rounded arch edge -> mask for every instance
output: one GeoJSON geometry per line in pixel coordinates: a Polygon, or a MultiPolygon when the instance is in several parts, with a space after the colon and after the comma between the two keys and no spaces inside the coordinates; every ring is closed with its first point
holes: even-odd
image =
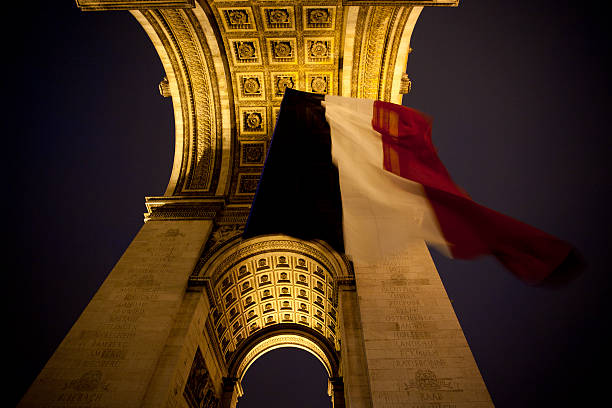
{"type": "Polygon", "coordinates": [[[227,268],[238,263],[242,260],[261,252],[285,250],[291,252],[300,251],[308,254],[325,263],[335,279],[349,278],[354,276],[351,263],[346,256],[337,252],[326,242],[319,240],[307,241],[281,234],[270,234],[247,239],[232,239],[222,246],[203,263],[199,271],[195,275],[202,278],[206,277],[213,281],[218,281],[227,268]]]}
{"type": "Polygon", "coordinates": [[[241,381],[249,368],[257,359],[269,352],[278,348],[291,347],[302,349],[313,355],[323,364],[329,377],[334,378],[339,377],[340,367],[340,357],[339,353],[330,342],[314,330],[295,324],[284,324],[271,327],[261,331],[256,335],[249,338],[235,351],[228,365],[228,375],[241,381]]]}

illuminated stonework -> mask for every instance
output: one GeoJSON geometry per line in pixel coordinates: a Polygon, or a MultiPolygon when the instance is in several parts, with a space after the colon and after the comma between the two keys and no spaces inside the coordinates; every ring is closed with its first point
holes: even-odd
{"type": "MultiPolygon", "coordinates": [[[[168,92],[173,98],[177,140],[173,172],[164,199],[167,203],[169,197],[226,197],[231,204],[250,203],[253,196],[240,186],[243,174],[261,170],[263,164],[246,164],[240,157],[242,140],[269,142],[274,126],[276,114],[285,89],[290,88],[324,94],[337,94],[401,102],[402,76],[405,72],[411,33],[422,8],[419,2],[398,2],[394,5],[372,7],[365,3],[353,5],[341,0],[312,0],[278,1],[264,0],[204,1],[194,2],[195,8],[138,10],[132,12],[145,29],[156,47],[167,73],[168,92]]],[[[157,207],[153,196],[148,206],[150,210],[157,207]]]]}
{"type": "MultiPolygon", "coordinates": [[[[424,5],[458,5],[455,0],[76,0],[86,10],[128,9],[142,26],[158,52],[166,74],[159,87],[162,96],[172,98],[176,138],[174,164],[166,192],[161,197],[146,197],[147,221],[33,385],[19,406],[91,407],[172,406],[235,408],[241,392],[240,380],[253,360],[276,347],[298,347],[313,353],[327,369],[333,407],[444,406],[491,407],[491,401],[424,242],[412,242],[407,255],[381,265],[355,267],[324,243],[303,241],[280,235],[241,240],[285,89],[385,100],[399,103],[411,84],[405,72],[410,48],[410,36],[424,5]]],[[[309,197],[288,197],[288,204],[309,197]]]]}
{"type": "Polygon", "coordinates": [[[227,363],[234,352],[250,337],[262,329],[277,325],[285,327],[293,325],[309,328],[327,341],[331,349],[340,350],[339,337],[337,279],[348,275],[348,269],[344,261],[331,254],[325,245],[306,242],[283,236],[277,236],[249,240],[217,250],[211,259],[191,277],[193,283],[200,281],[207,282],[212,297],[211,320],[215,335],[227,363]]]}
{"type": "Polygon", "coordinates": [[[333,375],[334,369],[331,361],[324,351],[313,341],[302,336],[290,334],[280,334],[260,341],[257,345],[250,349],[242,359],[236,371],[237,378],[242,379],[249,367],[259,357],[268,352],[281,347],[293,347],[302,349],[309,352],[322,362],[330,376],[333,375]]]}
{"type": "Polygon", "coordinates": [[[264,327],[282,323],[299,323],[318,331],[338,347],[337,338],[337,312],[334,306],[334,297],[333,280],[330,274],[313,259],[281,251],[273,251],[243,261],[239,266],[232,268],[224,273],[221,280],[214,288],[217,306],[212,312],[213,322],[225,356],[233,352],[238,345],[250,335],[264,327]]]}

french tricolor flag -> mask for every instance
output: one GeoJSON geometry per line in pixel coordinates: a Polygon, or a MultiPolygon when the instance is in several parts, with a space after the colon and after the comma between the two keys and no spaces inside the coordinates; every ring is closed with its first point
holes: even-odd
{"type": "Polygon", "coordinates": [[[489,254],[494,256],[521,280],[531,284],[542,283],[567,260],[573,249],[571,245],[537,229],[480,205],[475,202],[455,184],[437,155],[431,140],[431,119],[416,110],[385,102],[336,96],[324,96],[286,89],[268,154],[244,234],[245,238],[266,234],[281,233],[303,239],[322,239],[340,253],[345,253],[357,264],[376,264],[387,258],[403,253],[411,240],[424,240],[449,257],[467,259],[489,254]]]}

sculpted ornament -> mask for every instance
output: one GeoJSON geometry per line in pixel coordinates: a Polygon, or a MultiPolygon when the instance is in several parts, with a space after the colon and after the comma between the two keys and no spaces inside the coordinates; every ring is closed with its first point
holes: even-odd
{"type": "Polygon", "coordinates": [[[243,91],[245,95],[259,95],[261,92],[261,86],[258,79],[257,78],[247,77],[249,78],[244,78],[243,83],[243,91]]]}
{"type": "Polygon", "coordinates": [[[313,9],[309,11],[309,21],[312,23],[317,24],[321,24],[328,23],[330,18],[328,10],[324,9],[313,9]]]}
{"type": "Polygon", "coordinates": [[[271,23],[275,24],[290,23],[289,16],[289,14],[286,10],[282,9],[273,9],[268,11],[268,21],[271,23]]]}
{"type": "Polygon", "coordinates": [[[287,58],[292,56],[292,49],[290,43],[287,41],[273,41],[272,43],[274,56],[278,58],[287,58]]]}
{"type": "Polygon", "coordinates": [[[249,113],[246,118],[246,124],[249,129],[259,129],[262,123],[262,119],[260,114],[256,112],[252,112],[254,113],[249,113]]]}
{"type": "Polygon", "coordinates": [[[316,77],[312,79],[311,84],[311,88],[313,92],[318,93],[327,93],[327,82],[325,78],[321,77],[316,77]]]}
{"type": "Polygon", "coordinates": [[[251,59],[255,57],[255,47],[251,44],[253,43],[245,42],[238,42],[237,46],[238,56],[241,59],[251,59]]]}
{"type": "Polygon", "coordinates": [[[315,41],[311,43],[310,50],[310,54],[312,57],[319,58],[324,58],[328,56],[329,54],[328,47],[327,49],[327,44],[323,41],[315,41]]]}
{"type": "Polygon", "coordinates": [[[286,75],[280,74],[273,75],[274,91],[274,96],[278,98],[282,98],[286,89],[288,88],[295,89],[296,85],[295,80],[293,76],[289,74],[286,75]]]}
{"type": "Polygon", "coordinates": [[[235,25],[249,24],[248,23],[248,16],[246,12],[242,10],[231,10],[227,12],[230,24],[235,25]]]}

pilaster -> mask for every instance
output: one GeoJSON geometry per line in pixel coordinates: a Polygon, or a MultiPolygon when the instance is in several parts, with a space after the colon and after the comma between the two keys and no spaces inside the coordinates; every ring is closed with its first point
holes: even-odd
{"type": "Polygon", "coordinates": [[[236,408],[238,398],[242,395],[238,379],[234,378],[226,377],[223,380],[223,392],[220,405],[220,408],[236,408]]]}
{"type": "Polygon", "coordinates": [[[355,275],[369,381],[373,408],[410,408],[437,406],[460,408],[476,408],[493,407],[492,402],[440,279],[424,242],[415,240],[405,254],[376,265],[366,266],[355,266],[355,275]]]}
{"type": "Polygon", "coordinates": [[[30,388],[20,403],[19,407],[69,407],[77,405],[81,407],[140,407],[184,299],[188,278],[194,267],[212,227],[212,221],[202,220],[187,221],[149,221],[141,229],[91,301],[30,388]]]}
{"type": "Polygon", "coordinates": [[[344,385],[342,377],[330,377],[329,380],[329,394],[331,398],[332,402],[332,408],[344,408],[346,407],[344,395],[344,385]]]}
{"type": "Polygon", "coordinates": [[[350,408],[371,408],[372,405],[367,365],[358,298],[354,279],[343,279],[338,282],[340,319],[342,327],[342,338],[341,367],[344,385],[345,405],[350,408]]]}

